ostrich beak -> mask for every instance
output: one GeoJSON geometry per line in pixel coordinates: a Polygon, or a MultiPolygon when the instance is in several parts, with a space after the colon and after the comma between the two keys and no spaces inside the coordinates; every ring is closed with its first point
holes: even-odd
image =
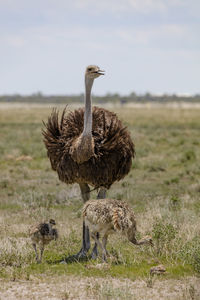
{"type": "Polygon", "coordinates": [[[103,70],[99,70],[98,69],[97,74],[102,75],[106,75],[104,73],[106,72],[103,70]]]}

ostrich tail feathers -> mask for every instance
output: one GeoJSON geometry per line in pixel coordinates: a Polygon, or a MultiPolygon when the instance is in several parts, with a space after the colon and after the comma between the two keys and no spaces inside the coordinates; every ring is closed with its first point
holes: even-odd
{"type": "Polygon", "coordinates": [[[117,231],[125,231],[129,229],[130,228],[135,227],[135,231],[136,229],[136,224],[135,217],[133,212],[129,207],[126,202],[122,201],[118,203],[118,207],[113,210],[113,214],[112,217],[114,229],[117,231]]]}
{"type": "Polygon", "coordinates": [[[43,140],[47,150],[51,163],[53,169],[56,170],[57,162],[60,161],[61,157],[62,157],[64,144],[62,138],[62,134],[64,119],[66,111],[66,106],[62,113],[60,123],[59,120],[59,110],[58,112],[56,108],[53,109],[51,114],[48,119],[47,123],[43,122],[45,129],[41,130],[44,138],[43,140]]]}
{"type": "Polygon", "coordinates": [[[57,140],[58,140],[62,133],[63,126],[65,113],[66,113],[66,106],[64,110],[63,110],[60,122],[59,124],[59,111],[55,108],[54,107],[51,114],[48,118],[48,120],[46,124],[43,120],[44,127],[45,125],[46,131],[44,128],[42,131],[44,137],[44,141],[46,145],[46,141],[57,140]]]}

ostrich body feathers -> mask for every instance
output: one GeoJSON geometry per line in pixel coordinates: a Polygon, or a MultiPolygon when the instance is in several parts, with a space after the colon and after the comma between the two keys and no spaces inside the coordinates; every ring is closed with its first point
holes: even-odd
{"type": "Polygon", "coordinates": [[[31,228],[29,232],[31,238],[33,242],[38,243],[48,244],[51,240],[56,240],[58,237],[58,233],[57,229],[52,228],[46,223],[39,223],[31,228]]]}
{"type": "Polygon", "coordinates": [[[132,210],[126,202],[112,199],[101,199],[99,200],[91,200],[87,201],[83,208],[83,218],[91,230],[95,232],[101,232],[105,233],[120,232],[125,232],[132,228],[133,233],[137,232],[136,231],[136,223],[135,216],[132,210]]]}
{"type": "Polygon", "coordinates": [[[77,183],[88,183],[96,188],[101,187],[109,188],[113,182],[118,181],[124,177],[130,170],[133,158],[135,154],[134,146],[129,133],[118,118],[115,113],[109,111],[102,108],[93,107],[92,114],[92,143],[94,143],[94,152],[88,160],[82,163],[78,163],[77,154],[77,144],[79,143],[81,135],[83,131],[84,121],[84,108],[81,108],[67,114],[64,108],[60,121],[58,117],[58,111],[54,109],[48,120],[43,131],[44,141],[51,164],[53,170],[57,171],[60,180],[68,184],[77,183]]]}

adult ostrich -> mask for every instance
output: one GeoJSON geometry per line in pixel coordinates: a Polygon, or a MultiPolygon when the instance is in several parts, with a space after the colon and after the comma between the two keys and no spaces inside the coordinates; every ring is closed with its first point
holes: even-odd
{"type": "MultiPolygon", "coordinates": [[[[58,112],[54,109],[45,126],[46,127],[43,131],[44,141],[51,164],[53,170],[57,171],[60,180],[68,184],[77,183],[79,184],[83,201],[86,202],[90,197],[90,185],[99,190],[97,199],[106,198],[106,191],[115,181],[119,181],[130,171],[132,160],[135,153],[134,146],[129,133],[118,118],[116,114],[105,109],[97,107],[92,108],[91,97],[91,91],[94,80],[105,73],[97,66],[91,65],[86,68],[85,77],[85,108],[81,108],[67,114],[65,108],[59,122],[58,112]]],[[[72,258],[76,259],[85,258],[90,247],[90,241],[89,230],[83,222],[83,232],[82,249],[72,258]]],[[[94,259],[97,255],[97,245],[95,245],[91,254],[94,259]]]]}

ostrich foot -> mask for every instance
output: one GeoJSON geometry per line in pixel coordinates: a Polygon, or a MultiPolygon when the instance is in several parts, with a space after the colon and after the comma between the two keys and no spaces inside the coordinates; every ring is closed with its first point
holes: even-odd
{"type": "Polygon", "coordinates": [[[82,247],[80,251],[77,254],[73,255],[70,256],[64,259],[64,262],[68,262],[81,261],[88,260],[88,258],[87,254],[90,248],[90,237],[89,230],[87,226],[86,227],[84,221],[83,223],[83,238],[82,247]]]}
{"type": "Polygon", "coordinates": [[[83,249],[81,247],[81,249],[78,253],[67,257],[62,261],[60,262],[63,263],[69,263],[74,262],[87,261],[88,259],[87,252],[83,249]]]}

